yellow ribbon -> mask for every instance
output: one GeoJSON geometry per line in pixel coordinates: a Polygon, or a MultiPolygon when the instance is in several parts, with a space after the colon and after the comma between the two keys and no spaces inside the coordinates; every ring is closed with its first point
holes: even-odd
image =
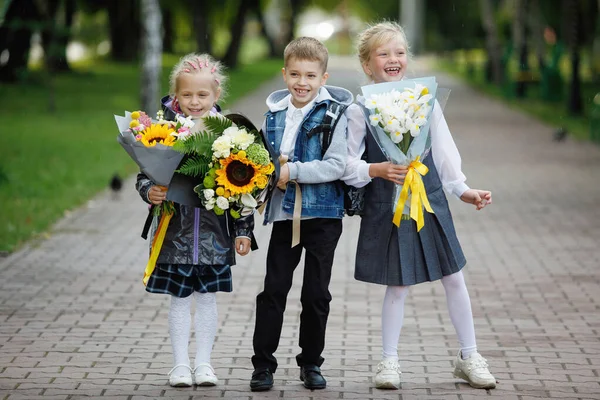
{"type": "Polygon", "coordinates": [[[153,239],[151,247],[151,253],[147,264],[144,272],[143,283],[146,286],[149,279],[155,268],[156,262],[160,252],[166,233],[170,220],[173,215],[172,213],[162,213],[160,221],[156,232],[153,239]]]}
{"type": "Polygon", "coordinates": [[[405,204],[411,191],[410,213],[410,217],[417,222],[417,231],[420,231],[424,224],[423,206],[430,213],[434,213],[428,200],[423,182],[421,177],[428,173],[428,167],[423,164],[419,161],[420,155],[416,159],[409,164],[403,187],[396,205],[393,220],[394,224],[399,227],[405,204]]]}

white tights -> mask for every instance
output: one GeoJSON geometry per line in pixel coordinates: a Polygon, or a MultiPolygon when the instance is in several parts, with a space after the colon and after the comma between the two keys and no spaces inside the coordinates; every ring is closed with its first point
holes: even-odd
{"type": "MultiPolygon", "coordinates": [[[[445,291],[450,318],[456,332],[463,359],[477,351],[473,319],[470,300],[462,271],[446,276],[441,279],[445,291]]],[[[382,315],[382,328],[383,358],[398,359],[398,342],[403,324],[405,299],[409,291],[409,286],[388,286],[384,297],[382,315]]]]}
{"type": "MultiPolygon", "coordinates": [[[[191,318],[190,314],[191,310],[192,297],[196,298],[196,308],[194,316],[194,320],[196,341],[197,348],[195,362],[195,366],[202,364],[210,364],[210,357],[217,329],[217,323],[218,319],[216,297],[216,293],[205,293],[196,292],[185,298],[180,298],[175,296],[171,296],[171,302],[168,316],[169,330],[173,352],[174,364],[175,366],[180,364],[189,365],[188,347],[189,343],[191,323],[191,318]]],[[[172,373],[179,374],[183,374],[186,368],[179,367],[172,373]]]]}

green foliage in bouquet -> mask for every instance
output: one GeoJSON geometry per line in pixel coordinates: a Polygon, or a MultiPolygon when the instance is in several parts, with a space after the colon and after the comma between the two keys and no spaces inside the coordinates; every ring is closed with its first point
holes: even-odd
{"type": "Polygon", "coordinates": [[[206,129],[193,134],[184,140],[177,141],[172,148],[189,156],[182,164],[176,172],[189,176],[197,177],[198,176],[203,176],[209,171],[213,156],[212,145],[216,138],[221,135],[223,131],[233,125],[232,121],[221,116],[207,116],[202,120],[206,129]]]}

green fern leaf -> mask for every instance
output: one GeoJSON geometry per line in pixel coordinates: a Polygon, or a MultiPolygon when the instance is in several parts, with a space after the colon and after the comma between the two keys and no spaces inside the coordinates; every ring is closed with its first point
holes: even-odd
{"type": "Polygon", "coordinates": [[[203,156],[192,156],[187,158],[176,172],[189,176],[196,177],[200,176],[204,176],[209,169],[210,159],[203,156]]]}
{"type": "Polygon", "coordinates": [[[208,116],[204,118],[204,123],[206,127],[208,132],[220,136],[223,132],[225,130],[233,125],[233,122],[229,119],[218,116],[208,116]]]}

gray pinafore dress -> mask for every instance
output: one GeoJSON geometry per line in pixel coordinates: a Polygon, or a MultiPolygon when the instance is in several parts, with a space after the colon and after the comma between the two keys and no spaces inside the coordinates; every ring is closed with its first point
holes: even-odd
{"type": "MultiPolygon", "coordinates": [[[[399,228],[392,223],[392,208],[394,184],[386,179],[374,179],[366,186],[364,213],[361,222],[355,268],[355,279],[367,282],[385,285],[404,286],[438,280],[461,270],[466,261],[456,234],[447,200],[438,174],[434,164],[432,151],[421,161],[429,168],[429,172],[422,178],[434,215],[424,210],[424,225],[419,233],[414,220],[402,220],[399,228]]],[[[367,163],[377,163],[387,161],[370,132],[366,135],[367,153],[367,163]]]]}

